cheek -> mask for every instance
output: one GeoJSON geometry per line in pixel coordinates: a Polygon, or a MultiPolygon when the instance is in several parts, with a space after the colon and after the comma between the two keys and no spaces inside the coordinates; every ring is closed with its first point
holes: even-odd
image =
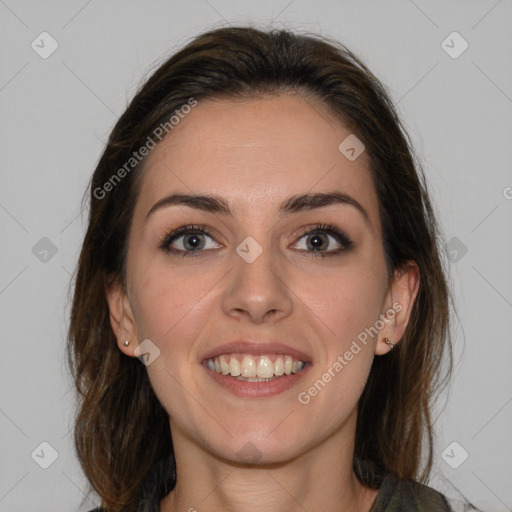
{"type": "Polygon", "coordinates": [[[327,335],[336,341],[336,349],[342,349],[348,343],[366,329],[374,325],[379,316],[381,305],[384,295],[384,290],[382,276],[366,268],[357,268],[353,266],[338,269],[327,277],[315,281],[314,286],[307,282],[302,287],[300,297],[314,316],[320,319],[326,328],[327,335]]]}
{"type": "Polygon", "coordinates": [[[214,284],[213,280],[204,276],[182,272],[181,274],[171,267],[163,268],[153,263],[146,266],[143,272],[134,273],[133,286],[137,328],[140,337],[148,338],[164,344],[171,340],[176,340],[183,338],[184,330],[196,328],[199,324],[194,320],[201,310],[201,304],[208,292],[214,284]]]}
{"type": "Polygon", "coordinates": [[[317,345],[322,348],[317,367],[306,385],[301,389],[303,402],[310,400],[310,409],[321,416],[321,411],[329,410],[333,411],[330,428],[335,428],[341,417],[346,417],[355,406],[364,388],[374,357],[375,333],[370,329],[379,317],[383,291],[382,276],[365,266],[354,265],[336,269],[328,278],[316,280],[315,285],[302,286],[300,296],[310,313],[309,317],[319,330],[314,334],[323,341],[317,345]]]}

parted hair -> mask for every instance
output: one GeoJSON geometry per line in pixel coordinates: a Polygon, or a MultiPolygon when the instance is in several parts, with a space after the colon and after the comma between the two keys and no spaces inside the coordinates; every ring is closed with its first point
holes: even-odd
{"type": "Polygon", "coordinates": [[[114,512],[135,510],[145,478],[152,468],[159,467],[157,487],[160,498],[169,493],[177,483],[168,415],[152,390],[145,366],[136,358],[127,357],[119,350],[109,319],[106,289],[116,281],[126,288],[126,262],[128,234],[146,158],[129,168],[125,165],[150,138],[156,145],[155,130],[191,100],[226,99],[291,92],[319,99],[335,117],[364,143],[370,164],[369,169],[378,198],[384,249],[389,278],[411,259],[419,266],[419,289],[406,330],[399,344],[387,356],[375,358],[359,403],[355,442],[354,471],[363,480],[358,460],[370,460],[404,479],[426,482],[433,464],[433,404],[452,372],[452,353],[449,312],[452,301],[441,234],[423,170],[386,88],[344,44],[318,34],[300,34],[286,29],[261,29],[247,26],[214,29],[200,35],[167,59],[143,83],[115,125],[92,176],[86,197],[89,206],[88,223],[75,273],[67,346],[67,360],[77,393],[77,409],[74,421],[74,438],[77,456],[92,489],[99,495],[103,509],[114,512]],[[122,179],[112,182],[112,176],[123,167],[122,179]]]}

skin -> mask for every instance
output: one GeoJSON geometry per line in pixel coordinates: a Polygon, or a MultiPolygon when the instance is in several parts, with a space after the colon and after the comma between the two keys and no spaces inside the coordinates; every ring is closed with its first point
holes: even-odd
{"type": "MultiPolygon", "coordinates": [[[[160,349],[160,355],[147,369],[151,384],[169,415],[178,473],[176,488],[161,503],[161,512],[195,510],[251,511],[369,511],[378,491],[364,487],[353,473],[352,464],[358,403],[374,357],[384,356],[391,348],[382,340],[388,336],[396,345],[403,336],[419,286],[419,273],[414,261],[395,274],[390,287],[384,257],[377,196],[371,181],[366,151],[352,162],[339,152],[338,145],[351,133],[316,100],[290,94],[239,100],[202,100],[148,156],[130,231],[127,264],[127,292],[116,284],[107,292],[112,325],[121,351],[133,358],[136,345],[147,338],[160,349]],[[217,385],[201,367],[201,356],[212,347],[239,339],[282,341],[310,355],[314,365],[297,386],[274,397],[256,399],[238,398],[217,385]],[[401,308],[351,361],[306,406],[297,400],[298,392],[307,390],[350,347],[353,340],[397,302],[401,308]],[[368,212],[369,224],[354,206],[338,204],[279,217],[277,206],[293,194],[337,191],[352,195],[368,212]],[[205,248],[198,258],[169,254],[157,247],[166,234],[186,224],[203,224],[213,232],[214,240],[204,235],[205,248]],[[352,249],[338,255],[316,258],[302,233],[318,223],[331,224],[346,232],[354,244],[352,249]],[[233,213],[232,217],[175,205],[157,210],[146,219],[147,213],[159,199],[176,192],[191,194],[218,194],[227,200],[233,213]],[[250,264],[235,252],[238,245],[251,235],[264,251],[250,264]],[[245,464],[240,460],[249,443],[255,446],[258,454],[254,464],[245,464]]],[[[324,234],[327,252],[341,247],[335,239],[324,234]]],[[[174,247],[183,250],[187,235],[173,242],[174,247]]]]}

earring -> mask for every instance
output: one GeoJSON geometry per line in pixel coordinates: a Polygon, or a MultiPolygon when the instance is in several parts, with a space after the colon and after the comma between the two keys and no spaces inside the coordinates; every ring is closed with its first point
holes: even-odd
{"type": "Polygon", "coordinates": [[[130,342],[131,341],[127,340],[123,342],[123,344],[126,348],[129,344],[130,342]]]}
{"type": "Polygon", "coordinates": [[[388,339],[390,338],[385,337],[383,341],[390,346],[390,349],[393,349],[394,348],[394,344],[388,339]]]}

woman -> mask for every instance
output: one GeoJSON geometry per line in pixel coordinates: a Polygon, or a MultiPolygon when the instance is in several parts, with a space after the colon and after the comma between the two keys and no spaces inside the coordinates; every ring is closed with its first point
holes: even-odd
{"type": "Polygon", "coordinates": [[[334,41],[282,31],[260,31],[253,28],[224,28],[202,34],[168,60],[146,81],[114,128],[91,181],[89,222],[78,264],[69,336],[69,358],[80,399],[74,434],[79,460],[105,511],[243,510],[432,511],[450,511],[445,497],[425,485],[432,463],[433,424],[430,402],[450,374],[449,291],[441,259],[439,233],[422,170],[416,165],[408,138],[382,85],[350,51],[334,41]]]}

